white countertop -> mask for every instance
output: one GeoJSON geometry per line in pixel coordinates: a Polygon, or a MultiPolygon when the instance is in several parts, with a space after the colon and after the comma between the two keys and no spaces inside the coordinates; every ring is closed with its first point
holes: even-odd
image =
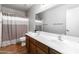
{"type": "Polygon", "coordinates": [[[47,33],[47,32],[40,32],[39,35],[37,33],[34,33],[34,32],[29,32],[25,34],[48,46],[48,47],[52,48],[60,52],[60,53],[64,53],[64,54],[76,54],[79,53],[79,42],[78,42],[79,40],[78,40],[79,38],[74,38],[73,37],[72,38],[68,36],[62,35],[62,39],[63,41],[58,40],[58,37],[59,35],[58,34],[47,33]],[[76,39],[76,41],[74,41],[76,39]],[[76,41],[77,41],[77,42],[76,41]]]}

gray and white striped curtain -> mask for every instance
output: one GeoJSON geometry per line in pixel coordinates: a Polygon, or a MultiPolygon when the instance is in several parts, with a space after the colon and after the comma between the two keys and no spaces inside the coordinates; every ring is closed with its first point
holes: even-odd
{"type": "Polygon", "coordinates": [[[19,41],[19,38],[24,36],[27,31],[28,23],[28,19],[27,18],[17,17],[12,16],[14,15],[7,14],[3,14],[2,19],[2,46],[6,46],[11,44],[15,44],[17,41],[18,39],[19,41]]]}

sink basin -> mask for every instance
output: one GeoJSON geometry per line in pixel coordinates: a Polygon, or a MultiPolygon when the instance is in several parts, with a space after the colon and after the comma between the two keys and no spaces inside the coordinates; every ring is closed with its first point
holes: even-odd
{"type": "Polygon", "coordinates": [[[46,45],[51,48],[53,48],[63,53],[79,53],[79,43],[76,42],[79,42],[79,39],[78,41],[79,38],[75,38],[69,36],[61,35],[56,35],[48,33],[40,32],[39,31],[39,35],[36,33],[32,33],[34,32],[28,34],[28,35],[34,38],[38,41],[46,45]],[[61,37],[60,38],[60,36],[61,36],[61,37]],[[61,39],[62,39],[62,40],[61,41],[61,39]],[[75,40],[76,40],[76,41],[75,42],[75,40]]]}
{"type": "Polygon", "coordinates": [[[57,35],[51,36],[50,36],[44,33],[38,32],[40,33],[36,32],[36,33],[31,32],[28,34],[31,34],[33,36],[44,40],[44,39],[52,42],[53,41],[58,41],[59,42],[63,40],[59,40],[58,35],[56,36],[57,35]]]}
{"type": "Polygon", "coordinates": [[[55,34],[54,36],[54,34],[50,36],[50,35],[43,32],[36,32],[32,33],[34,32],[29,32],[29,34],[35,37],[36,37],[47,40],[51,41],[54,40],[58,40],[58,35],[55,34]]]}
{"type": "Polygon", "coordinates": [[[46,40],[52,41],[53,40],[58,40],[58,38],[57,37],[53,37],[44,35],[40,34],[42,35],[39,35],[39,37],[44,38],[46,40]]]}

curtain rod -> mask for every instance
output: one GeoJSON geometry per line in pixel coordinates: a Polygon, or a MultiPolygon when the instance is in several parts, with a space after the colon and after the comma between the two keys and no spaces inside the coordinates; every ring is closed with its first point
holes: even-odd
{"type": "Polygon", "coordinates": [[[2,15],[17,15],[13,13],[6,13],[2,12],[2,15]]]}

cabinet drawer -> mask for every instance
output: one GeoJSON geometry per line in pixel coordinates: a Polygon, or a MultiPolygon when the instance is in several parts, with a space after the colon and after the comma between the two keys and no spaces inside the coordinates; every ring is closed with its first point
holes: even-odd
{"type": "Polygon", "coordinates": [[[30,43],[30,54],[36,54],[36,46],[34,44],[30,43]]]}
{"type": "Polygon", "coordinates": [[[37,47],[37,54],[46,54],[43,50],[37,47]]]}
{"type": "Polygon", "coordinates": [[[45,52],[48,53],[48,47],[40,42],[32,38],[31,37],[30,42],[31,42],[41,49],[45,52]]]}
{"type": "Polygon", "coordinates": [[[48,53],[48,47],[45,45],[39,42],[37,42],[36,45],[45,52],[48,53]]]}
{"type": "Polygon", "coordinates": [[[37,41],[35,39],[31,38],[30,37],[30,42],[33,42],[31,43],[36,44],[37,41]]]}
{"type": "Polygon", "coordinates": [[[49,53],[52,54],[61,54],[61,53],[55,50],[56,49],[49,48],[49,53]]]}

